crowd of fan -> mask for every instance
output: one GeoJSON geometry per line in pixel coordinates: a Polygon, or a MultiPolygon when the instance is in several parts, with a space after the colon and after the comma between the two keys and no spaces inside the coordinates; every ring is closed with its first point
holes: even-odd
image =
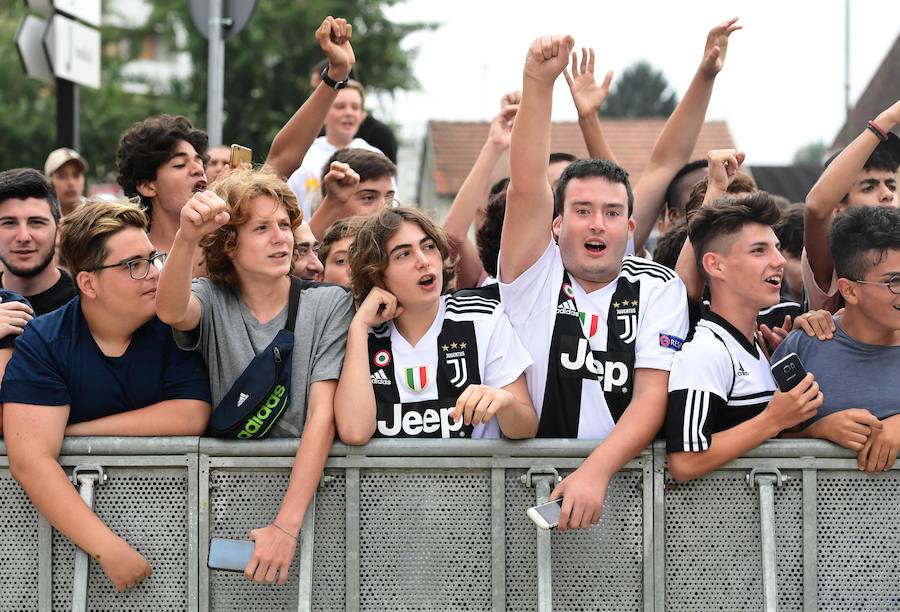
{"type": "Polygon", "coordinates": [[[51,152],[42,173],[20,168],[0,173],[0,355],[2,426],[12,474],[51,524],[97,560],[117,589],[131,588],[151,573],[149,563],[84,505],[57,460],[64,436],[216,435],[235,439],[300,438],[289,485],[277,515],[250,535],[257,545],[245,575],[258,581],[285,583],[301,524],[334,439],[358,446],[375,437],[485,438],[578,437],[598,440],[596,450],[552,492],[563,499],[560,530],[597,523],[610,478],[657,436],[666,439],[669,470],[677,480],[697,478],[777,436],[824,438],[858,453],[859,468],[871,474],[892,468],[900,446],[900,350],[900,215],[895,180],[900,157],[900,101],[881,113],[844,149],[831,158],[803,204],[758,190],[737,150],[712,150],[704,161],[690,159],[737,20],[713,27],[686,93],[661,132],[640,180],[633,186],[604,138],[601,109],[613,74],[596,83],[593,49],[574,50],[572,37],[543,36],[527,49],[522,90],[504,96],[487,138],[441,227],[424,212],[397,202],[396,141],[386,126],[364,112],[364,87],[353,78],[352,27],[329,16],[315,33],[326,60],[313,71],[313,93],[277,134],[263,166],[230,168],[227,147],[208,148],[207,135],[184,117],[158,115],[135,124],[122,135],[117,155],[118,181],[130,201],[84,201],[85,158],[69,148],[51,152]],[[550,150],[551,90],[561,73],[568,83],[590,159],[550,150]],[[791,352],[798,355],[809,374],[793,390],[778,390],[769,365],[791,352]],[[491,178],[508,150],[508,177],[494,184],[491,178]],[[655,228],[659,235],[652,256],[646,245],[655,228]]]}

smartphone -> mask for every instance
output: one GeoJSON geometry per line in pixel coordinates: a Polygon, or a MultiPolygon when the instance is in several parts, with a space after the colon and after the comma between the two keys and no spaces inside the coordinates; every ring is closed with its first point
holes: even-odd
{"type": "Polygon", "coordinates": [[[217,569],[243,572],[247,565],[254,551],[255,543],[250,540],[239,540],[216,538],[212,538],[210,542],[208,564],[209,569],[217,569]]]}
{"type": "Polygon", "coordinates": [[[796,353],[791,353],[786,356],[775,363],[771,365],[771,371],[778,387],[783,392],[788,392],[799,384],[807,374],[803,365],[796,353]]]}
{"type": "Polygon", "coordinates": [[[238,144],[232,144],[229,165],[233,170],[240,169],[243,164],[252,164],[252,151],[251,149],[238,144]]]}
{"type": "Polygon", "coordinates": [[[527,515],[538,527],[546,530],[558,526],[563,498],[559,499],[535,506],[527,509],[527,515]]]}

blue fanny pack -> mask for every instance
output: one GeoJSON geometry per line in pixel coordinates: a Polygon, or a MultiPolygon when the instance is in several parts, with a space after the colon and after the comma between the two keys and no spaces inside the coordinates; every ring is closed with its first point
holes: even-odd
{"type": "Polygon", "coordinates": [[[287,409],[290,395],[291,366],[294,341],[294,328],[300,301],[301,281],[292,276],[287,317],[284,328],[279,330],[272,342],[251,361],[214,410],[210,423],[210,432],[213,436],[232,439],[264,439],[287,409]]]}

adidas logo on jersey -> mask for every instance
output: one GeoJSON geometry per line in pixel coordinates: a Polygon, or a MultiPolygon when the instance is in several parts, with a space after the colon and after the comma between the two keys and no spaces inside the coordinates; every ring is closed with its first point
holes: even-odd
{"type": "Polygon", "coordinates": [[[577,317],[579,316],[579,312],[576,307],[574,301],[570,299],[562,304],[558,305],[557,314],[563,314],[577,317]]]}
{"type": "MultiPolygon", "coordinates": [[[[615,387],[625,393],[626,391],[623,385],[627,385],[630,375],[627,365],[619,361],[602,361],[595,359],[594,352],[589,349],[588,341],[580,337],[574,357],[569,353],[560,353],[560,361],[562,366],[569,370],[578,371],[585,369],[591,374],[595,375],[597,380],[602,383],[604,392],[611,392],[615,387]]],[[[598,356],[602,356],[604,353],[597,351],[598,356]]]]}
{"type": "Polygon", "coordinates": [[[738,363],[739,367],[736,373],[737,376],[748,376],[749,372],[744,369],[743,365],[739,362],[738,363]]]}
{"type": "Polygon", "coordinates": [[[383,369],[380,369],[371,375],[371,382],[374,386],[376,384],[385,385],[390,385],[391,383],[389,379],[383,369]]]}
{"type": "Polygon", "coordinates": [[[454,408],[450,407],[437,409],[426,408],[420,412],[415,410],[402,411],[402,404],[394,403],[391,421],[379,419],[377,423],[378,432],[382,435],[388,437],[412,437],[422,435],[430,437],[438,437],[428,434],[434,434],[440,431],[440,438],[464,437],[465,432],[460,432],[464,423],[461,418],[456,422],[452,421],[449,415],[454,408]],[[451,435],[459,431],[458,435],[451,435]]]}
{"type": "Polygon", "coordinates": [[[242,392],[241,394],[240,392],[239,398],[237,404],[238,407],[242,406],[243,403],[249,398],[248,394],[242,392]]]}

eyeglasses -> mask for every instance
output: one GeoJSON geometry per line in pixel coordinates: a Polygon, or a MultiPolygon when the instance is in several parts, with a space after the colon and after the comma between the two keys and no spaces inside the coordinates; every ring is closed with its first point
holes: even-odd
{"type": "Polygon", "coordinates": [[[90,272],[99,271],[105,269],[119,267],[127,267],[131,278],[135,280],[142,280],[146,278],[150,271],[151,265],[157,269],[157,271],[161,271],[165,262],[167,257],[167,253],[154,253],[148,258],[136,258],[125,261],[107,265],[96,266],[85,271],[90,272]]]}
{"type": "Polygon", "coordinates": [[[858,279],[853,282],[859,283],[886,286],[894,294],[900,295],[900,275],[894,275],[886,282],[862,280],[858,279]]]}

